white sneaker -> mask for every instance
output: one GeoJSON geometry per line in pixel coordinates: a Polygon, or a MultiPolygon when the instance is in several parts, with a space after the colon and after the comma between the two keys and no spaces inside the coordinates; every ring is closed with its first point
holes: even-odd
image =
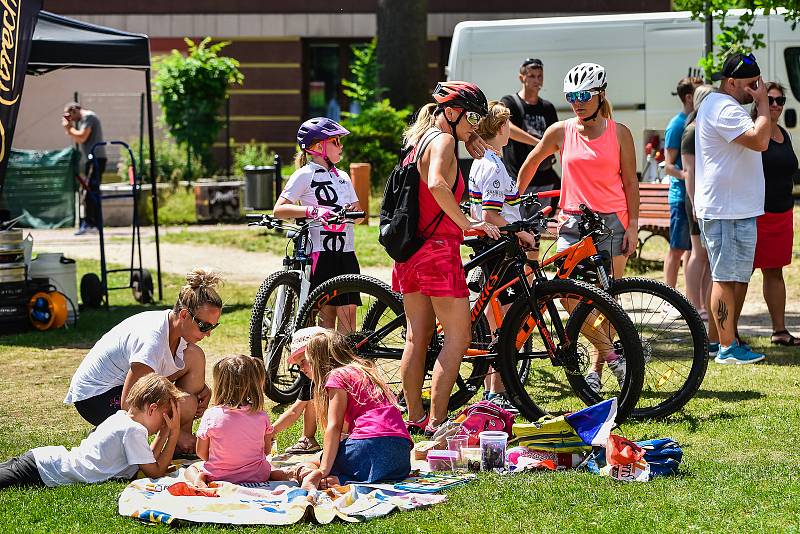
{"type": "Polygon", "coordinates": [[[594,371],[591,371],[585,375],[585,380],[588,386],[594,393],[599,394],[602,386],[600,377],[598,373],[594,371]]]}
{"type": "Polygon", "coordinates": [[[608,368],[612,371],[616,378],[621,391],[625,381],[626,369],[626,364],[624,356],[620,356],[617,360],[607,361],[608,368]]]}

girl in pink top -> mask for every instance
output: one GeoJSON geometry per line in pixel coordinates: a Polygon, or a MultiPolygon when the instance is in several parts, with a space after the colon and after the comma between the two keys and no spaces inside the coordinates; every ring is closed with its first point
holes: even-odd
{"type": "Polygon", "coordinates": [[[303,488],[315,488],[325,479],[327,483],[336,482],[332,477],[337,477],[339,483],[359,482],[366,483],[403,480],[410,473],[410,452],[413,444],[393,394],[378,374],[373,363],[359,358],[354,354],[345,338],[339,332],[328,330],[311,337],[298,361],[302,371],[312,376],[316,388],[314,400],[321,425],[325,427],[322,459],[319,468],[310,473],[303,481],[303,488]],[[342,432],[346,425],[350,433],[343,441],[342,432]]]}
{"type": "MultiPolygon", "coordinates": [[[[525,190],[541,162],[554,153],[560,151],[562,170],[562,193],[560,203],[558,251],[563,250],[581,239],[578,224],[580,220],[579,205],[584,204],[601,215],[613,234],[611,238],[596,244],[599,250],[607,250],[612,258],[612,274],[616,279],[623,275],[627,259],[635,250],[638,243],[639,192],[632,135],[627,126],[613,121],[610,102],[606,99],[607,73],[602,66],[592,63],[582,63],[571,69],[564,78],[564,93],[575,114],[574,118],[555,123],[546,130],[541,141],[533,149],[520,169],[517,181],[519,190],[525,190]]],[[[607,346],[599,344],[592,365],[592,369],[586,376],[587,384],[598,392],[601,387],[600,379],[604,358],[620,383],[625,377],[624,361],[607,346]]]]}
{"type": "Polygon", "coordinates": [[[209,481],[222,480],[234,483],[261,482],[272,480],[294,480],[299,482],[311,469],[294,470],[291,474],[281,469],[272,469],[265,455],[271,448],[273,429],[267,414],[263,409],[264,399],[262,387],[265,381],[265,369],[261,360],[244,355],[227,357],[217,362],[213,369],[213,406],[204,413],[197,432],[196,454],[205,462],[197,462],[187,470],[186,477],[188,482],[204,488],[209,481]]]}

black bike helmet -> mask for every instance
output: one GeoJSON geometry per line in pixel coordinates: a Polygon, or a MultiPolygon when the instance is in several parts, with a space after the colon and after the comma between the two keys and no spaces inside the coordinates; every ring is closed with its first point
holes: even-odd
{"type": "Polygon", "coordinates": [[[486,97],[477,85],[469,82],[459,81],[446,81],[444,82],[439,82],[432,94],[433,97],[440,107],[449,107],[462,108],[466,111],[471,111],[479,113],[482,117],[488,115],[488,103],[486,97]]]}

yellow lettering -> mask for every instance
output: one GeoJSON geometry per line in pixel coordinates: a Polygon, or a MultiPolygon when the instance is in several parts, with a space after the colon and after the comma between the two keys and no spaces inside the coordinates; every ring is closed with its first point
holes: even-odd
{"type": "Polygon", "coordinates": [[[4,157],[5,153],[5,129],[2,123],[2,121],[0,121],[0,161],[2,161],[4,157]]]}

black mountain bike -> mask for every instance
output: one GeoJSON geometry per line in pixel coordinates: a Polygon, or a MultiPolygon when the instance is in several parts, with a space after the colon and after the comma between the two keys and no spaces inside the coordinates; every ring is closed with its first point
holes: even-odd
{"type": "MultiPolygon", "coordinates": [[[[608,294],[586,283],[573,280],[548,280],[541,275],[529,282],[525,276],[525,266],[531,264],[539,271],[537,263],[528,259],[514,235],[520,231],[538,232],[545,217],[541,213],[501,228],[502,238],[463,266],[467,272],[488,263],[496,263],[471,311],[472,341],[464,357],[450,399],[450,409],[454,409],[471,399],[482,384],[491,366],[500,372],[511,400],[528,420],[535,420],[547,413],[574,411],[603,400],[605,395],[618,397],[617,423],[624,421],[630,414],[638,399],[643,381],[644,363],[641,343],[631,320],[608,294]],[[594,351],[606,353],[612,350],[623,356],[627,364],[624,378],[616,389],[594,392],[584,380],[594,351]],[[483,310],[496,300],[500,282],[508,270],[519,277],[520,296],[506,314],[496,336],[491,335],[483,310]],[[543,362],[522,382],[519,370],[529,361],[543,362]],[[569,314],[570,307],[583,310],[579,316],[569,314]]],[[[330,280],[316,288],[302,305],[297,317],[296,328],[314,325],[320,308],[335,297],[348,293],[358,293],[363,304],[356,308],[355,329],[347,333],[351,344],[360,356],[373,360],[394,393],[402,394],[399,369],[405,338],[405,317],[401,297],[382,282],[363,275],[344,275],[330,280]]],[[[444,335],[438,327],[427,352],[425,366],[426,374],[423,395],[429,394],[430,378],[444,335]]]]}

